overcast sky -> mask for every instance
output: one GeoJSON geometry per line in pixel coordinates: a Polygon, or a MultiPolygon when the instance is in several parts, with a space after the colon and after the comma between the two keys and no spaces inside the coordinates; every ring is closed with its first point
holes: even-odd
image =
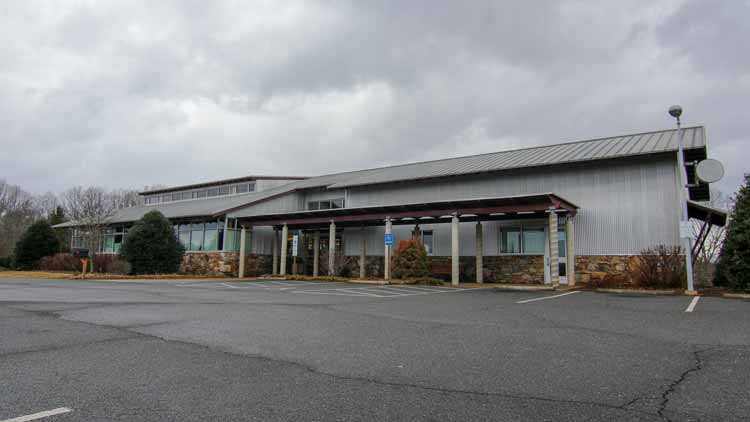
{"type": "Polygon", "coordinates": [[[35,193],[58,192],[75,185],[99,185],[109,188],[136,188],[156,184],[175,185],[253,174],[310,175],[669,128],[674,125],[666,110],[673,102],[684,106],[684,125],[706,125],[710,155],[724,162],[728,174],[718,187],[727,192],[736,191],[743,173],[750,171],[749,119],[750,85],[750,1],[517,1],[313,1],[60,1],[22,1],[0,2],[0,177],[35,193]]]}

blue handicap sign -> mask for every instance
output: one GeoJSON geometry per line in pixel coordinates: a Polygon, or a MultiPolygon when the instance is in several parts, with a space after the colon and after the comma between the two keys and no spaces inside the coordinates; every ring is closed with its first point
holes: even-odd
{"type": "Polygon", "coordinates": [[[390,246],[391,245],[393,244],[393,236],[391,233],[387,233],[386,235],[385,233],[385,244],[390,246]]]}

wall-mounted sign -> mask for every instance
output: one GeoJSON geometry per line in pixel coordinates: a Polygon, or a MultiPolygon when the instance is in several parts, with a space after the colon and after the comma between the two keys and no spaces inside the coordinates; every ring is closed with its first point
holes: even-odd
{"type": "Polygon", "coordinates": [[[392,233],[389,233],[385,234],[385,244],[389,246],[391,246],[393,243],[393,237],[392,233]]]}
{"type": "Polygon", "coordinates": [[[297,255],[298,257],[298,242],[299,236],[297,235],[293,235],[292,240],[292,256],[296,257],[297,255]]]}

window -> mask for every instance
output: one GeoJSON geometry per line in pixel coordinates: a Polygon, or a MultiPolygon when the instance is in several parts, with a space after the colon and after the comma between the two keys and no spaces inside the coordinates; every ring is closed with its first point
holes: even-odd
{"type": "Polygon", "coordinates": [[[217,233],[217,223],[213,222],[214,223],[205,223],[205,232],[204,237],[203,246],[202,250],[207,251],[217,250],[217,233]]]}
{"type": "Polygon", "coordinates": [[[508,254],[517,253],[521,253],[521,232],[520,228],[506,228],[501,230],[501,253],[510,253],[508,254]]]}
{"type": "Polygon", "coordinates": [[[248,184],[241,184],[236,186],[236,192],[239,193],[246,193],[249,191],[248,184]]]}
{"type": "Polygon", "coordinates": [[[197,198],[206,198],[207,196],[207,191],[205,190],[200,190],[198,191],[197,192],[197,198]]]}
{"type": "Polygon", "coordinates": [[[218,190],[218,196],[227,195],[230,193],[230,188],[227,186],[223,186],[225,187],[219,187],[218,190]]]}
{"type": "Polygon", "coordinates": [[[190,251],[199,251],[203,250],[203,238],[204,228],[202,223],[198,223],[191,225],[190,251]]]}
{"type": "Polygon", "coordinates": [[[543,228],[523,228],[523,249],[524,253],[531,254],[544,254],[544,241],[545,237],[543,228]]]}
{"type": "Polygon", "coordinates": [[[335,209],[344,208],[344,198],[335,198],[337,199],[328,200],[312,201],[308,202],[307,209],[310,210],[318,210],[335,209]]]}
{"type": "Polygon", "coordinates": [[[184,200],[192,199],[192,192],[183,192],[181,195],[181,199],[184,200]]]}
{"type": "Polygon", "coordinates": [[[254,192],[256,189],[256,182],[254,181],[249,183],[248,182],[248,187],[249,191],[254,192]]]}
{"type": "Polygon", "coordinates": [[[423,230],[422,233],[422,241],[425,248],[426,252],[429,256],[433,254],[433,230],[423,230]]]}
{"type": "Polygon", "coordinates": [[[99,248],[99,252],[108,253],[119,253],[122,243],[123,243],[127,233],[125,227],[118,227],[114,228],[110,227],[104,229],[102,232],[101,244],[99,248]]]}
{"type": "Polygon", "coordinates": [[[219,192],[219,189],[217,188],[209,188],[207,192],[207,196],[210,197],[218,196],[219,192]]]}
{"type": "Polygon", "coordinates": [[[506,227],[501,229],[500,236],[500,252],[507,254],[544,254],[545,244],[545,239],[544,228],[540,227],[506,227]]]}

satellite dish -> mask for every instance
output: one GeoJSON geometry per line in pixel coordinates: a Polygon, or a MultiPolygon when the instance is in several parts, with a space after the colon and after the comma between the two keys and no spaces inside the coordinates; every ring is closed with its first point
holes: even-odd
{"type": "Polygon", "coordinates": [[[712,183],[716,182],[721,179],[724,175],[724,168],[722,164],[718,160],[712,159],[706,159],[697,164],[696,170],[696,174],[698,178],[702,181],[706,183],[712,183]]]}

